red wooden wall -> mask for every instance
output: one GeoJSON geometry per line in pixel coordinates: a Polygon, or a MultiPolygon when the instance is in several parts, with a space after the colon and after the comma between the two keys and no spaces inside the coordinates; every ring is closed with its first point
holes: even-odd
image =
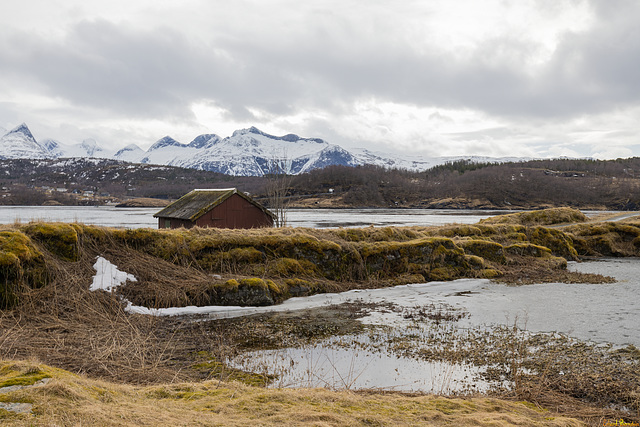
{"type": "Polygon", "coordinates": [[[223,202],[202,216],[194,223],[186,220],[162,218],[158,218],[159,222],[159,228],[176,228],[183,227],[190,228],[196,225],[202,227],[231,228],[248,228],[269,227],[273,226],[273,222],[272,218],[260,209],[237,194],[234,194],[223,202]]]}

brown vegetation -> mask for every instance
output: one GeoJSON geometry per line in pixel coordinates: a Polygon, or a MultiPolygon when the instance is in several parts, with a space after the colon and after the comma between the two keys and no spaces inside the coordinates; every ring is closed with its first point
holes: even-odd
{"type": "Polygon", "coordinates": [[[234,382],[205,381],[196,383],[177,383],[148,386],[122,385],[88,378],[32,362],[17,362],[3,361],[0,367],[0,383],[38,370],[50,379],[46,384],[15,391],[4,397],[5,402],[30,402],[33,414],[19,415],[0,409],[0,419],[3,425],[112,425],[123,426],[146,425],[292,426],[313,425],[331,426],[364,425],[411,426],[420,425],[483,425],[500,426],[515,425],[562,426],[582,426],[581,422],[575,419],[564,417],[523,402],[511,402],[481,397],[470,399],[447,398],[429,395],[413,396],[396,393],[370,393],[338,392],[321,389],[285,389],[267,390],[234,382]]]}
{"type": "Polygon", "coordinates": [[[565,222],[583,218],[581,213],[565,208],[505,216],[494,221],[497,225],[480,224],[439,227],[374,228],[325,230],[288,228],[240,230],[203,229],[153,230],[146,229],[120,230],[79,225],[37,223],[11,228],[0,234],[5,289],[2,295],[3,306],[10,306],[22,291],[40,287],[48,283],[53,274],[51,270],[82,259],[87,265],[98,255],[104,256],[121,268],[137,277],[138,282],[123,288],[123,295],[136,304],[154,308],[172,306],[224,304],[235,305],[270,305],[290,297],[323,292],[469,277],[503,278],[520,284],[527,276],[532,280],[594,281],[602,278],[566,272],[566,260],[576,260],[581,256],[638,256],[640,244],[640,224],[632,222],[618,223],[577,224],[562,229],[520,225],[565,222]]]}
{"type": "Polygon", "coordinates": [[[570,207],[586,209],[640,210],[640,180],[634,171],[640,170],[640,158],[607,161],[587,160],[546,160],[498,164],[474,163],[466,161],[453,162],[419,173],[372,166],[350,167],[334,166],[300,175],[293,180],[291,191],[294,205],[305,205],[306,198],[315,198],[319,205],[332,201],[340,206],[363,207],[381,207],[477,209],[538,209],[542,207],[570,207]]]}
{"type": "Polygon", "coordinates": [[[70,194],[74,190],[92,190],[96,194],[109,194],[111,198],[126,199],[132,197],[176,199],[196,188],[222,188],[235,187],[244,192],[248,192],[261,203],[274,205],[296,207],[366,207],[506,209],[536,209],[544,207],[570,207],[588,209],[640,210],[640,158],[603,161],[558,159],[498,164],[474,163],[467,161],[450,162],[423,172],[415,172],[372,166],[351,167],[333,166],[292,177],[277,173],[279,189],[276,199],[268,177],[234,177],[212,172],[166,166],[134,165],[112,160],[91,161],[76,159],[66,161],[0,160],[0,185],[4,188],[0,204],[39,205],[49,202],[65,204],[99,204],[108,199],[83,200],[70,194]],[[44,192],[43,186],[67,189],[68,193],[44,192]]]}
{"type": "Polygon", "coordinates": [[[170,201],[166,199],[148,198],[134,198],[125,201],[115,206],[118,207],[164,207],[168,205],[170,201]]]}
{"type": "MultiPolygon", "coordinates": [[[[7,226],[0,233],[0,267],[3,309],[0,318],[0,357],[16,359],[36,358],[51,365],[95,377],[137,384],[231,378],[255,385],[266,379],[226,368],[218,362],[223,355],[236,352],[242,339],[252,338],[249,333],[233,337],[230,332],[254,330],[256,339],[269,339],[268,330],[253,326],[242,330],[234,323],[193,322],[184,318],[160,318],[128,314],[119,296],[151,308],[192,305],[254,303],[271,304],[289,297],[313,293],[462,277],[489,277],[516,283],[548,281],[603,281],[607,278],[566,272],[566,261],[585,256],[639,256],[640,222],[608,223],[581,223],[556,229],[510,222],[493,225],[482,224],[439,227],[374,228],[323,230],[301,229],[224,230],[206,229],[178,230],[121,230],[75,224],[35,224],[7,226]],[[93,263],[99,254],[138,279],[121,289],[119,295],[87,291],[94,274],[93,263]],[[201,353],[213,355],[202,360],[201,353]]],[[[285,328],[281,322],[272,328],[273,338],[284,345],[293,335],[347,333],[350,327],[334,329],[326,318],[315,316],[319,328],[298,319],[285,328]]],[[[563,382],[546,389],[565,392],[555,400],[575,399],[582,384],[563,382]]],[[[205,399],[213,399],[211,388],[206,382],[183,386],[205,399]]],[[[174,402],[175,386],[157,386],[166,402],[174,402]]],[[[534,225],[548,220],[553,213],[540,211],[526,220],[534,225]]],[[[233,388],[254,398],[262,392],[234,384],[233,388]]],[[[612,381],[594,376],[584,380],[608,388],[612,381]]],[[[286,396],[295,400],[295,391],[278,391],[268,396],[286,396]]],[[[97,404],[81,392],[74,401],[97,404]]],[[[69,418],[87,416],[85,409],[69,418]]],[[[257,325],[270,325],[269,321],[259,318],[257,325]]],[[[221,391],[232,387],[218,382],[221,391]]],[[[45,413],[55,418],[56,412],[48,409],[45,413]]],[[[38,397],[38,405],[50,408],[38,397]]],[[[226,405],[224,400],[209,405],[226,405]]]]}

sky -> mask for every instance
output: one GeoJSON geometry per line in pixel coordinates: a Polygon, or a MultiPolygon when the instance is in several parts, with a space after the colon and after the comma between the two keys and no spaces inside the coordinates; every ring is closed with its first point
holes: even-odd
{"type": "Polygon", "coordinates": [[[640,2],[634,0],[228,0],[8,0],[0,3],[0,126],[8,130],[24,122],[39,141],[49,137],[70,145],[92,137],[103,147],[115,149],[134,143],[145,149],[166,134],[186,144],[201,133],[214,133],[224,137],[236,130],[254,126],[269,134],[321,138],[349,149],[359,147],[381,152],[431,156],[458,156],[583,157],[608,158],[640,156],[640,2]]]}

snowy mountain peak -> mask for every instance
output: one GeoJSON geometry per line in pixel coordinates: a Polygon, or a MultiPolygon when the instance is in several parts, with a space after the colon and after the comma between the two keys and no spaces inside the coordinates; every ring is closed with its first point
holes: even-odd
{"type": "Polygon", "coordinates": [[[135,163],[140,163],[143,158],[144,158],[147,153],[135,144],[130,144],[116,152],[113,157],[113,158],[124,161],[135,163]]]}
{"type": "Polygon", "coordinates": [[[63,150],[61,145],[58,141],[51,139],[46,139],[39,144],[54,157],[62,157],[64,154],[64,150],[63,150]]]}
{"type": "Polygon", "coordinates": [[[13,134],[20,134],[24,135],[27,139],[32,141],[35,143],[37,143],[35,139],[27,125],[24,123],[21,124],[10,131],[4,136],[7,136],[13,134]]]}
{"type": "Polygon", "coordinates": [[[27,126],[23,123],[10,131],[0,138],[0,158],[6,158],[11,159],[22,158],[39,159],[55,157],[41,146],[37,142],[27,126]]]}
{"type": "Polygon", "coordinates": [[[97,142],[93,139],[89,138],[91,139],[85,139],[82,141],[81,146],[87,149],[94,149],[98,146],[97,142]]]}
{"type": "Polygon", "coordinates": [[[218,135],[214,134],[203,134],[198,136],[192,141],[188,145],[188,147],[197,148],[197,149],[202,148],[206,148],[210,147],[214,145],[222,140],[218,135]]]}
{"type": "Polygon", "coordinates": [[[177,141],[169,136],[165,136],[156,142],[150,147],[148,151],[150,152],[164,147],[185,147],[185,145],[177,141]]]}
{"type": "Polygon", "coordinates": [[[138,146],[135,144],[131,144],[129,145],[128,145],[116,152],[115,155],[117,157],[122,154],[127,152],[142,151],[142,149],[138,146]]]}
{"type": "Polygon", "coordinates": [[[252,126],[252,127],[244,129],[241,129],[234,131],[231,137],[235,137],[250,134],[252,134],[262,135],[269,136],[255,127],[252,126]]]}
{"type": "Polygon", "coordinates": [[[92,157],[97,156],[95,155],[99,153],[104,150],[102,150],[94,139],[89,138],[82,141],[81,145],[80,145],[83,150],[85,151],[87,156],[92,157]]]}
{"type": "Polygon", "coordinates": [[[303,141],[308,142],[314,142],[320,144],[326,144],[326,141],[318,138],[303,138],[295,134],[287,134],[283,136],[275,136],[264,132],[260,130],[255,127],[251,127],[246,129],[242,129],[234,131],[231,138],[237,137],[250,134],[262,136],[272,140],[280,141],[293,142],[303,141]]]}

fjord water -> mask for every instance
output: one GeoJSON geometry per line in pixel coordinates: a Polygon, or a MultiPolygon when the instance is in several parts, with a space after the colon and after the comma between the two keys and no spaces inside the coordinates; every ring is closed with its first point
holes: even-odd
{"type": "MultiPolygon", "coordinates": [[[[327,228],[332,227],[397,226],[436,226],[451,223],[471,224],[488,217],[504,212],[500,211],[460,210],[390,209],[290,209],[287,214],[287,225],[293,227],[327,228]]],[[[57,222],[78,222],[95,225],[129,228],[157,228],[157,219],[152,216],[161,208],[117,208],[113,206],[85,207],[67,206],[0,206],[0,224],[7,224],[18,222],[42,221],[57,222]]]]}

